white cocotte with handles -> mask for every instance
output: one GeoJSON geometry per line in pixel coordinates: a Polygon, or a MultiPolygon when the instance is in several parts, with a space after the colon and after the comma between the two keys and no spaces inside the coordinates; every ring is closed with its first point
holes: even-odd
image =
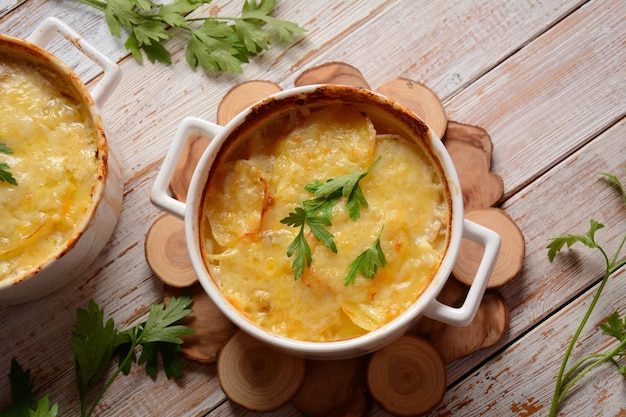
{"type": "MultiPolygon", "coordinates": [[[[480,304],[500,248],[500,236],[493,231],[463,218],[463,202],[458,177],[450,156],[440,140],[428,129],[432,141],[431,148],[443,167],[451,194],[452,206],[452,216],[448,248],[437,273],[425,292],[403,313],[390,322],[373,331],[352,339],[324,342],[301,341],[274,334],[252,323],[241,312],[228,302],[206,269],[201,252],[199,234],[199,224],[202,196],[213,163],[222,145],[232,131],[245,121],[259,107],[271,101],[323,95],[325,89],[351,89],[353,94],[361,94],[354,87],[313,85],[284,90],[243,111],[223,127],[194,117],[184,118],[180,124],[152,189],[151,200],[155,206],[170,214],[185,220],[186,241],[193,267],[203,288],[221,311],[241,329],[255,337],[285,352],[309,358],[322,359],[338,359],[356,356],[376,350],[390,343],[405,333],[421,315],[453,325],[466,326],[471,322],[480,304]],[[441,303],[436,298],[449,277],[458,253],[462,237],[484,246],[484,253],[473,283],[462,306],[456,308],[441,303]],[[169,190],[169,185],[187,139],[194,133],[213,138],[199,161],[192,176],[185,204],[173,198],[169,190]]],[[[393,110],[417,119],[413,113],[384,96],[368,91],[367,95],[373,97],[376,102],[392,103],[393,110]]]]}
{"type": "Polygon", "coordinates": [[[117,65],[83,39],[80,35],[60,20],[50,17],[44,20],[25,41],[5,35],[0,35],[0,47],[18,54],[27,54],[32,59],[63,77],[68,84],[75,87],[88,111],[98,135],[98,162],[100,178],[94,178],[93,194],[91,204],[81,223],[77,225],[72,235],[58,254],[27,275],[14,279],[0,279],[0,305],[8,305],[29,301],[50,294],[78,278],[84,277],[85,271],[101,252],[113,232],[120,214],[123,196],[123,172],[122,167],[115,153],[114,145],[109,139],[109,134],[98,113],[98,108],[103,105],[120,82],[122,72],[117,65]],[[90,92],[69,67],[54,55],[44,49],[49,42],[59,36],[63,37],[103,70],[103,76],[94,86],[90,92]]]}

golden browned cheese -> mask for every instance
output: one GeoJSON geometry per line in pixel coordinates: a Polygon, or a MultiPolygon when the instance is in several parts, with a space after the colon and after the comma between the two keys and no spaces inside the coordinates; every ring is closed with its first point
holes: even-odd
{"type": "Polygon", "coordinates": [[[0,161],[8,165],[18,185],[0,182],[0,279],[18,278],[41,266],[45,261],[56,256],[84,217],[90,204],[97,173],[96,149],[96,133],[87,110],[75,96],[74,92],[56,75],[28,61],[18,60],[0,53],[0,141],[13,150],[12,154],[0,153],[0,161]]]}
{"type": "Polygon", "coordinates": [[[302,340],[327,341],[347,339],[372,331],[396,317],[420,296],[431,281],[442,260],[446,245],[449,214],[442,179],[421,146],[392,134],[378,134],[368,117],[348,106],[337,105],[314,111],[293,112],[276,125],[286,126],[280,129],[256,129],[236,148],[219,160],[205,194],[201,231],[204,256],[212,275],[230,302],[256,324],[274,333],[302,340]],[[379,164],[360,183],[369,206],[356,221],[351,220],[343,198],[334,206],[329,230],[333,235],[338,250],[335,254],[305,229],[312,254],[312,263],[299,280],[295,280],[287,248],[300,230],[280,222],[303,201],[313,197],[304,187],[310,183],[366,170],[380,156],[379,164]],[[388,263],[371,280],[358,275],[354,284],[343,285],[349,266],[356,257],[373,244],[384,225],[380,243],[388,263]]]}

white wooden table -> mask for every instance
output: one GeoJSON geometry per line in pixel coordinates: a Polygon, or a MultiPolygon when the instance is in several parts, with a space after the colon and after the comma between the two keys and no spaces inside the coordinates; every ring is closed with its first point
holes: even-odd
{"type": "MultiPolygon", "coordinates": [[[[337,2],[280,0],[275,15],[306,27],[309,31],[301,41],[290,45],[279,43],[244,67],[244,75],[214,75],[188,69],[184,56],[184,44],[174,39],[167,46],[174,51],[173,66],[138,64],[109,33],[102,15],[71,0],[0,0],[0,33],[25,38],[46,15],[61,18],[121,66],[124,78],[101,113],[120,148],[125,174],[123,215],[109,244],[81,283],[35,302],[0,310],[0,410],[10,402],[8,374],[12,357],[33,372],[37,397],[46,393],[59,404],[62,416],[77,415],[78,402],[74,381],[70,334],[76,310],[94,298],[121,327],[144,319],[150,304],[161,301],[162,288],[143,257],[146,231],[162,213],[149,203],[149,190],[179,122],[185,115],[215,120],[217,105],[228,89],[246,80],[271,80],[288,89],[303,70],[326,62],[341,61],[359,68],[372,87],[399,76],[426,83],[443,101],[449,119],[486,128],[494,143],[492,170],[504,178],[505,198],[500,205],[519,225],[527,239],[523,273],[499,289],[511,311],[510,329],[501,343],[448,365],[448,392],[432,416],[518,416],[547,415],[562,354],[604,270],[596,254],[581,247],[549,264],[545,247],[549,238],[568,233],[585,233],[592,217],[606,224],[597,238],[612,251],[626,228],[626,211],[614,190],[604,184],[597,173],[605,170],[626,179],[626,2],[597,0],[527,1],[438,1],[382,0],[337,2]]],[[[216,377],[215,366],[186,361],[185,376],[175,383],[161,376],[154,383],[141,370],[116,380],[99,407],[99,416],[255,416],[225,399],[216,377]]],[[[563,416],[626,416],[626,381],[607,366],[592,372],[560,408],[563,416]]],[[[601,350],[609,341],[596,327],[614,309],[626,314],[626,272],[621,271],[609,281],[604,295],[581,339],[587,350],[601,350]]],[[[49,48],[72,66],[88,85],[98,76],[98,70],[60,41],[49,48]]],[[[221,13],[238,15],[242,2],[214,0],[221,13]]],[[[299,412],[288,405],[272,415],[297,416],[299,412]]],[[[374,405],[370,416],[387,415],[374,405]]]]}

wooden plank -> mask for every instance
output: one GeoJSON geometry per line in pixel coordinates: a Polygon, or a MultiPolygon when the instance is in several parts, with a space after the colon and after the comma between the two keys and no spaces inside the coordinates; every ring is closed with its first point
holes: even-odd
{"type": "Polygon", "coordinates": [[[27,1],[28,0],[0,0],[0,17],[2,17],[9,13],[13,10],[20,6],[23,3],[27,1]]]}
{"type": "Polygon", "coordinates": [[[626,114],[626,86],[624,82],[624,63],[626,59],[626,3],[618,1],[590,1],[483,77],[445,103],[449,118],[481,126],[489,132],[494,143],[493,170],[504,178],[506,196],[510,196],[549,169],[553,165],[612,125],[626,114]]]}
{"type": "MultiPolygon", "coordinates": [[[[469,377],[447,392],[443,406],[435,410],[430,416],[471,415],[521,416],[545,415],[549,412],[556,378],[564,352],[587,308],[595,291],[595,287],[564,309],[561,314],[550,318],[469,377]]],[[[581,379],[576,388],[572,389],[560,407],[560,416],[621,416],[626,412],[626,387],[623,376],[619,374],[613,364],[606,364],[597,368],[581,379]]],[[[601,321],[615,310],[622,315],[626,314],[624,299],[626,292],[626,270],[622,270],[609,280],[599,304],[582,334],[569,362],[570,366],[587,354],[604,351],[610,346],[616,346],[616,339],[602,334],[598,326],[601,321]]],[[[373,412],[372,416],[385,415],[373,412]]]]}

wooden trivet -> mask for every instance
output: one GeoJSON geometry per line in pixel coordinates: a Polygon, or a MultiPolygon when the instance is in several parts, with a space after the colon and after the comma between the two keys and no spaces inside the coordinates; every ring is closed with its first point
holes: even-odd
{"type": "MultiPolygon", "coordinates": [[[[194,312],[187,324],[198,332],[184,340],[183,353],[186,357],[204,363],[218,362],[218,373],[223,390],[232,401],[254,411],[272,411],[290,401],[297,409],[312,416],[362,417],[368,414],[370,393],[380,406],[392,413],[400,415],[418,415],[436,407],[446,390],[445,364],[497,343],[508,330],[509,314],[505,301],[499,293],[492,289],[485,294],[474,320],[466,327],[455,327],[423,317],[407,335],[371,355],[340,361],[310,361],[279,353],[235,328],[196,283],[191,285],[194,312]],[[254,369],[259,367],[244,358],[251,356],[282,373],[291,381],[288,387],[269,380],[260,386],[258,380],[270,377],[254,369]],[[399,363],[413,363],[410,367],[403,368],[399,363]],[[331,370],[333,375],[331,384],[327,378],[331,370]],[[417,380],[430,382],[409,384],[417,380]],[[407,389],[413,394],[403,396],[407,389]],[[398,383],[409,383],[399,388],[398,383]]],[[[384,83],[375,90],[405,105],[418,115],[443,141],[454,163],[460,179],[466,218],[496,230],[502,236],[502,245],[493,275],[488,284],[490,288],[503,285],[520,272],[524,256],[524,237],[516,223],[502,210],[493,208],[502,198],[504,188],[502,178],[491,171],[492,142],[486,131],[478,127],[447,120],[443,105],[436,95],[424,84],[404,78],[398,78],[384,83]]],[[[281,90],[277,84],[267,81],[249,81],[231,89],[219,105],[217,117],[219,125],[224,125],[247,106],[281,90]]],[[[478,251],[464,240],[452,274],[437,299],[452,306],[462,304],[475,272],[478,251]]],[[[306,70],[294,81],[296,86],[325,83],[371,88],[359,70],[346,63],[333,62],[306,70]]],[[[184,202],[194,168],[211,139],[195,135],[188,142],[171,185],[173,195],[184,202]]],[[[173,234],[177,231],[151,231],[146,238],[146,257],[152,267],[156,256],[167,260],[172,256],[155,255],[157,243],[163,246],[163,239],[158,240],[155,236],[173,234]]],[[[164,277],[164,268],[155,268],[155,274],[167,284],[164,290],[166,298],[185,290],[170,285],[182,286],[180,277],[164,277]]],[[[181,227],[173,222],[166,222],[174,229],[181,227]]],[[[175,250],[167,246],[164,251],[175,250]]]]}

